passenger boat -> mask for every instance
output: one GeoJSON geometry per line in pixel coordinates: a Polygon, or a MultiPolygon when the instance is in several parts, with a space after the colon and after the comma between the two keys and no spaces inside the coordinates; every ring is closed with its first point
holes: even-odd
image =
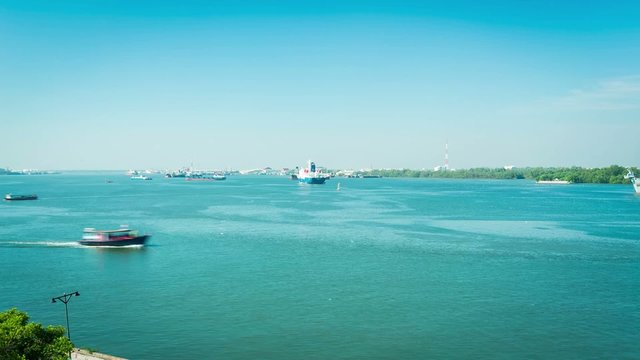
{"type": "Polygon", "coordinates": [[[324,184],[329,177],[329,176],[321,173],[316,167],[315,163],[310,160],[309,159],[307,167],[300,169],[297,178],[300,183],[313,184],[324,184]]]}
{"type": "Polygon", "coordinates": [[[634,189],[637,194],[640,194],[640,180],[637,179],[631,169],[628,169],[628,173],[625,176],[625,178],[630,180],[633,185],[634,189]]]}
{"type": "Polygon", "coordinates": [[[22,195],[14,194],[10,194],[10,193],[5,195],[4,199],[8,201],[25,200],[35,200],[39,197],[35,194],[22,195]]]}
{"type": "Polygon", "coordinates": [[[150,235],[147,234],[141,235],[136,231],[130,229],[126,226],[122,225],[120,229],[114,230],[97,230],[93,228],[84,228],[82,239],[78,242],[82,245],[91,246],[143,246],[150,235]]]}

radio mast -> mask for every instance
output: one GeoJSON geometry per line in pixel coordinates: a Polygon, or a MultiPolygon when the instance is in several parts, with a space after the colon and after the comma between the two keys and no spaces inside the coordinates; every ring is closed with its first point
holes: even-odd
{"type": "Polygon", "coordinates": [[[447,171],[449,170],[448,151],[448,140],[446,140],[445,147],[444,167],[444,170],[447,171]]]}

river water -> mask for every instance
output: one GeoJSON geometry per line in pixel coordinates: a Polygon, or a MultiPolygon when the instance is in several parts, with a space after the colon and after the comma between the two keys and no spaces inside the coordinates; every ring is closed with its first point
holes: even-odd
{"type": "Polygon", "coordinates": [[[28,312],[34,322],[65,325],[64,305],[49,300],[65,292],[80,291],[68,304],[72,341],[79,346],[133,359],[357,359],[442,358],[487,359],[506,358],[640,358],[640,199],[629,185],[541,185],[525,180],[499,181],[412,179],[332,179],[323,185],[302,185],[283,177],[233,176],[218,182],[195,183],[158,177],[150,181],[130,181],[125,175],[105,172],[0,177],[0,193],[38,193],[38,201],[0,202],[0,311],[13,307],[28,312]],[[77,246],[83,227],[116,228],[122,223],[153,235],[145,248],[101,249],[77,246]]]}

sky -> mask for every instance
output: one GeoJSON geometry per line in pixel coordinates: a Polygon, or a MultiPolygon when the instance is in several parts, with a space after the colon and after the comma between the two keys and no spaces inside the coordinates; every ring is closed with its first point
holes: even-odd
{"type": "Polygon", "coordinates": [[[282,1],[42,0],[0,0],[0,167],[43,169],[165,169],[189,166],[205,169],[289,168],[304,165],[308,159],[328,168],[430,168],[443,164],[446,143],[451,168],[487,167],[640,165],[640,1],[375,1],[282,1]]]}

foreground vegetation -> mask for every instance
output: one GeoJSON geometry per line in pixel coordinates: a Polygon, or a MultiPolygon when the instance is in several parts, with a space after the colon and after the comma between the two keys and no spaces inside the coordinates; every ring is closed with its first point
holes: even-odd
{"type": "Polygon", "coordinates": [[[0,359],[7,360],[19,360],[40,359],[63,360],[68,359],[69,354],[73,346],[69,339],[64,336],[65,331],[62,326],[49,326],[45,328],[41,324],[29,322],[29,316],[25,313],[14,308],[0,313],[0,359]]]}
{"type": "MultiPolygon", "coordinates": [[[[583,168],[579,167],[561,168],[545,168],[541,167],[505,169],[503,168],[478,168],[444,171],[399,169],[385,170],[372,170],[367,174],[389,177],[442,178],[477,179],[518,179],[545,180],[552,180],[556,179],[579,183],[622,184],[629,183],[629,180],[624,178],[627,173],[627,168],[615,165],[603,168],[583,168]]],[[[639,168],[630,168],[634,173],[640,174],[639,168]]]]}

